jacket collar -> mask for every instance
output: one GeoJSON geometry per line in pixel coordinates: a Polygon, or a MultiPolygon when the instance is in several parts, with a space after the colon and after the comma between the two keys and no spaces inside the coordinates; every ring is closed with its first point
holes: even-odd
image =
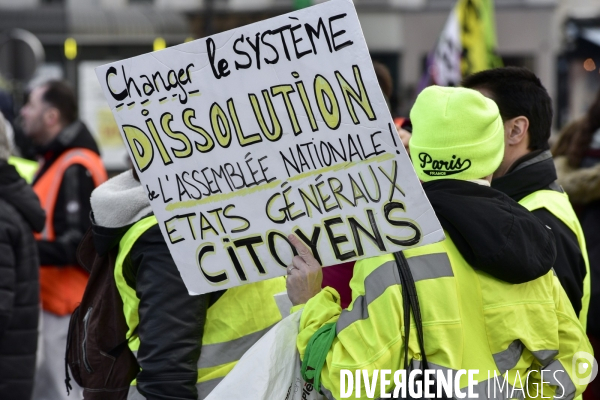
{"type": "Polygon", "coordinates": [[[98,154],[100,154],[97,144],[89,131],[83,122],[79,121],[75,122],[64,128],[50,143],[45,146],[39,146],[35,148],[36,153],[41,156],[43,160],[41,166],[34,179],[34,185],[37,181],[66,150],[74,148],[81,148],[90,150],[98,154]]]}
{"type": "Polygon", "coordinates": [[[504,193],[516,201],[520,201],[521,199],[534,192],[541,190],[554,190],[562,192],[562,190],[556,182],[557,176],[556,171],[550,150],[539,150],[530,153],[517,160],[510,168],[506,175],[492,180],[492,187],[504,193]]]}
{"type": "Polygon", "coordinates": [[[91,134],[83,122],[78,120],[67,126],[49,143],[47,145],[36,147],[36,152],[44,157],[48,157],[48,155],[58,156],[67,149],[72,148],[85,148],[93,151],[99,154],[98,148],[91,134]]]}

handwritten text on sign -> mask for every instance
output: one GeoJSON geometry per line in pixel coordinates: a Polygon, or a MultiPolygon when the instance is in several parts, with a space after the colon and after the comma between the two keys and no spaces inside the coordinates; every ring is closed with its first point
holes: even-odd
{"type": "Polygon", "coordinates": [[[97,74],[171,252],[190,293],[205,293],[286,274],[294,252],[286,237],[290,233],[298,234],[324,266],[386,253],[441,240],[444,236],[396,133],[375,75],[354,8],[349,0],[333,0],[323,4],[185,44],[97,68],[97,74]]]}

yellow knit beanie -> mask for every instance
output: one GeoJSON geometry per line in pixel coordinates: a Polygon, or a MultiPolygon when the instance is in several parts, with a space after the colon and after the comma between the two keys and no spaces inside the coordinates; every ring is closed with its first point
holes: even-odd
{"type": "Polygon", "coordinates": [[[501,163],[504,153],[504,130],[497,104],[476,91],[470,89],[434,86],[430,86],[420,93],[410,113],[413,130],[410,142],[410,149],[413,165],[420,180],[427,181],[446,179],[472,180],[485,177],[493,173],[501,163]]]}

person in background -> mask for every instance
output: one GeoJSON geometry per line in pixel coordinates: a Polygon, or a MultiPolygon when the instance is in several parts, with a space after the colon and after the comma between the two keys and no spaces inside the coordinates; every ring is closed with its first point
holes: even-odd
{"type": "Polygon", "coordinates": [[[286,301],[281,307],[274,296],[285,291],[285,278],[279,277],[202,295],[189,295],[150,206],[148,194],[133,171],[128,170],[98,187],[92,194],[94,244],[98,253],[102,256],[118,245],[118,254],[114,262],[115,282],[123,301],[124,313],[128,328],[129,346],[136,356],[141,370],[129,390],[128,400],[151,399],[155,400],[204,399],[234,366],[244,353],[289,311],[291,305],[286,301]]]}
{"type": "MultiPolygon", "coordinates": [[[[590,266],[591,288],[590,306],[588,317],[587,332],[596,354],[600,354],[600,248],[597,244],[600,240],[600,90],[587,112],[582,118],[573,121],[565,126],[552,150],[559,182],[565,190],[579,211],[579,216],[586,239],[590,266]]],[[[596,379],[590,385],[583,397],[587,400],[600,398],[600,380],[596,379]]]]}
{"type": "Polygon", "coordinates": [[[33,231],[39,232],[44,228],[45,214],[34,192],[7,161],[10,155],[10,142],[6,131],[2,114],[0,112],[0,398],[4,400],[30,400],[33,392],[36,358],[39,312],[39,261],[33,231]]]}
{"type": "Polygon", "coordinates": [[[0,111],[3,115],[7,124],[11,126],[14,130],[12,133],[12,155],[27,160],[35,160],[35,151],[30,139],[24,134],[20,126],[19,117],[15,118],[15,112],[12,97],[9,93],[1,89],[0,90],[0,111]]]}
{"type": "Polygon", "coordinates": [[[373,61],[373,66],[378,83],[388,107],[391,112],[391,99],[394,91],[393,80],[390,72],[387,66],[377,61],[373,61]]]}
{"type": "Polygon", "coordinates": [[[33,187],[46,213],[46,221],[43,231],[35,236],[41,264],[40,273],[41,298],[43,310],[42,321],[42,358],[36,377],[34,399],[40,400],[47,399],[51,400],[68,399],[64,384],[64,355],[70,315],[82,297],[88,278],[87,272],[77,264],[76,248],[89,226],[90,196],[94,188],[106,180],[106,172],[102,163],[96,143],[86,127],[78,118],[76,99],[72,90],[66,83],[59,81],[50,81],[33,89],[21,112],[23,131],[35,144],[41,167],[34,176],[33,187]]]}
{"type": "Polygon", "coordinates": [[[498,106],[503,120],[505,149],[503,159],[499,167],[493,174],[492,187],[503,192],[532,212],[535,216],[552,229],[556,240],[557,256],[554,269],[585,329],[590,301],[590,278],[586,242],[581,226],[567,195],[557,182],[557,175],[548,141],[550,137],[553,111],[550,97],[537,76],[526,68],[507,67],[483,71],[464,78],[462,85],[480,92],[485,96],[495,101],[498,106]]]}
{"type": "MultiPolygon", "coordinates": [[[[27,183],[31,184],[36,171],[39,167],[38,163],[34,161],[20,157],[15,155],[14,135],[14,131],[12,126],[8,120],[4,117],[3,122],[0,122],[5,130],[8,141],[8,147],[11,154],[8,159],[8,163],[14,166],[20,176],[24,178],[27,183]]],[[[0,112],[0,116],[4,116],[1,110],[0,112]]]]}
{"type": "MultiPolygon", "coordinates": [[[[526,385],[528,393],[557,398],[574,398],[586,389],[576,377],[572,359],[578,351],[592,351],[589,343],[565,293],[551,269],[556,255],[552,231],[528,211],[506,195],[489,187],[492,175],[501,163],[504,149],[503,124],[496,104],[472,89],[428,87],[419,95],[411,112],[413,134],[410,143],[413,165],[425,192],[445,232],[446,239],[441,242],[403,251],[414,279],[421,311],[424,342],[423,352],[413,333],[405,338],[403,298],[405,291],[401,284],[394,256],[387,255],[360,260],[356,263],[351,284],[353,302],[346,310],[341,309],[336,291],[331,288],[321,289],[321,267],[304,244],[294,234],[288,237],[299,252],[288,269],[287,289],[295,313],[302,309],[297,346],[307,370],[321,381],[321,389],[328,399],[341,397],[341,371],[362,369],[371,382],[374,371],[419,368],[426,355],[430,369],[447,370],[476,369],[473,378],[479,382],[472,390],[481,398],[487,398],[486,389],[495,383],[487,374],[507,375],[508,383],[500,377],[502,387],[526,385]],[[452,175],[431,174],[414,154],[428,153],[433,160],[448,160],[455,156],[470,163],[452,175]],[[529,370],[547,371],[542,377],[531,374],[528,380],[515,380],[517,376],[524,377],[529,370]],[[407,346],[409,365],[402,356],[407,346]]],[[[378,381],[369,395],[374,398],[384,397],[378,381]]],[[[384,388],[389,393],[394,387],[393,378],[384,388]]],[[[461,379],[460,388],[467,386],[466,379],[461,379]]],[[[363,389],[360,398],[367,399],[367,392],[363,389]]]]}

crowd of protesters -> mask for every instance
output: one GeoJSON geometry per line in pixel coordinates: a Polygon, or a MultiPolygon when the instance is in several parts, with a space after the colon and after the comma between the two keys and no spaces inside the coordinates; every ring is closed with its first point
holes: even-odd
{"type": "MultiPolygon", "coordinates": [[[[188,295],[134,167],[108,180],[96,142],[78,115],[75,94],[65,82],[51,80],[32,89],[18,119],[0,117],[0,399],[203,399],[219,384],[245,352],[286,315],[302,310],[297,346],[301,358],[312,371],[310,380],[327,399],[340,398],[340,370],[479,369],[478,398],[487,398],[485,372],[492,370],[511,377],[533,370],[563,371],[550,376],[534,375],[533,384],[548,388],[543,397],[600,399],[599,380],[585,386],[576,377],[574,354],[600,349],[600,249],[595,245],[600,239],[600,92],[585,116],[566,125],[551,148],[552,101],[538,78],[527,69],[506,67],[485,71],[467,77],[460,88],[428,87],[417,98],[408,118],[398,120],[398,134],[410,155],[423,151],[442,160],[459,153],[472,167],[454,175],[433,177],[424,173],[418,159],[412,163],[447,237],[444,241],[399,253],[324,268],[294,234],[288,237],[298,252],[285,276],[198,296],[188,295]],[[95,373],[93,356],[67,360],[77,321],[90,322],[92,308],[78,309],[88,283],[100,284],[84,259],[109,269],[116,300],[104,299],[104,315],[121,315],[125,339],[96,324],[94,336],[116,337],[107,349],[95,349],[114,365],[102,377],[103,387],[81,387],[76,383],[95,373]],[[412,285],[421,311],[411,326],[405,307],[412,285]],[[28,152],[15,147],[16,130],[32,142],[36,160],[25,159],[28,152]],[[291,304],[278,300],[277,294],[287,291],[291,304]]],[[[392,89],[389,72],[376,63],[375,72],[387,100],[392,89]]],[[[84,340],[103,342],[92,336],[84,340]]],[[[383,395],[378,386],[375,399],[383,395]]],[[[392,381],[385,390],[395,389],[392,381]]]]}

